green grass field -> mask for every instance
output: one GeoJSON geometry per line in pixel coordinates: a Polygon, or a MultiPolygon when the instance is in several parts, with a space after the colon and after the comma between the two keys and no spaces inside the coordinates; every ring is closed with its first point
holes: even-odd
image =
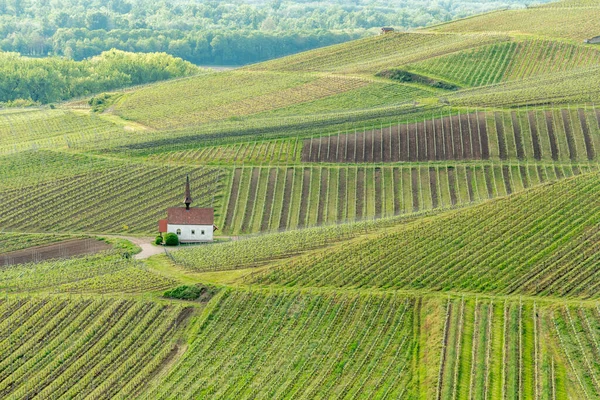
{"type": "Polygon", "coordinates": [[[102,237],[103,247],[93,254],[0,264],[0,399],[433,399],[437,400],[512,399],[600,399],[600,235],[600,174],[599,47],[582,41],[597,35],[598,3],[591,0],[569,0],[519,10],[499,11],[412,31],[375,36],[228,71],[158,83],[123,91],[104,112],[92,112],[84,100],[42,108],[0,110],[0,258],[13,251],[31,252],[65,239],[102,237]],[[185,177],[190,176],[194,206],[215,208],[216,243],[168,249],[149,247],[167,207],[182,206],[185,177]],[[164,292],[177,287],[176,293],[201,292],[199,300],[164,297],[164,292]],[[145,244],[143,251],[128,241],[145,244]],[[138,260],[148,251],[158,254],[138,260]]]}
{"type": "Polygon", "coordinates": [[[512,10],[492,12],[484,15],[439,25],[431,30],[438,32],[472,33],[492,31],[498,33],[525,34],[564,39],[568,39],[579,42],[598,35],[593,20],[600,14],[600,7],[597,2],[583,0],[567,1],[554,2],[540,7],[531,7],[524,10],[512,10]]]}

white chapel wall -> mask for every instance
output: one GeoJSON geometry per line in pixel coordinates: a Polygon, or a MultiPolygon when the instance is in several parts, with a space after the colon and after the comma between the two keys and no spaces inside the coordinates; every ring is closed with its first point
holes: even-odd
{"type": "Polygon", "coordinates": [[[180,242],[193,241],[213,241],[213,225],[182,225],[168,224],[167,229],[168,233],[176,233],[177,235],[177,230],[180,230],[179,238],[180,242]]]}

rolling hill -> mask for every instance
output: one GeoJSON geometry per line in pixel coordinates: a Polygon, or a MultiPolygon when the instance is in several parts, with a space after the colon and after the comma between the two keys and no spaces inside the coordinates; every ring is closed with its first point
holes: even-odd
{"type": "Polygon", "coordinates": [[[0,114],[0,255],[30,251],[33,262],[0,265],[0,398],[175,399],[600,399],[599,193],[600,111],[597,107],[600,45],[583,44],[583,39],[599,35],[594,18],[600,9],[594,0],[569,0],[526,9],[498,11],[413,31],[371,37],[232,70],[158,83],[107,95],[108,103],[102,110],[91,110],[81,100],[50,108],[2,110],[0,114]],[[134,242],[149,242],[167,207],[180,206],[186,174],[190,176],[195,206],[215,207],[218,243],[177,248],[145,259],[136,259],[134,242]],[[112,246],[97,253],[62,259],[41,259],[40,245],[60,246],[61,239],[101,237],[112,246]],[[193,285],[201,294],[197,300],[165,297],[165,291],[186,293],[193,285]]]}

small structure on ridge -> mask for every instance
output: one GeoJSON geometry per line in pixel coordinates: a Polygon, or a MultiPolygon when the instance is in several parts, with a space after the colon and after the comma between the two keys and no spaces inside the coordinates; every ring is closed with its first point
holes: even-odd
{"type": "Polygon", "coordinates": [[[167,209],[167,219],[159,220],[159,233],[175,233],[179,238],[180,243],[190,243],[209,242],[213,241],[213,233],[218,229],[214,224],[214,208],[200,208],[190,207],[193,201],[191,195],[189,174],[186,181],[184,207],[173,207],[167,209]]]}
{"type": "Polygon", "coordinates": [[[395,31],[394,28],[390,27],[382,27],[381,30],[380,34],[382,35],[390,33],[393,33],[395,31]]]}

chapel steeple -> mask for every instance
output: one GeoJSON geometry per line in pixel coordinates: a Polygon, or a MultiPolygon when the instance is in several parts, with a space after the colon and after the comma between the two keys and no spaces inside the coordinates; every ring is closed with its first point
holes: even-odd
{"type": "Polygon", "coordinates": [[[190,184],[189,175],[187,175],[185,191],[185,198],[184,202],[186,206],[186,210],[188,210],[190,209],[190,205],[193,201],[191,195],[190,184]]]}

